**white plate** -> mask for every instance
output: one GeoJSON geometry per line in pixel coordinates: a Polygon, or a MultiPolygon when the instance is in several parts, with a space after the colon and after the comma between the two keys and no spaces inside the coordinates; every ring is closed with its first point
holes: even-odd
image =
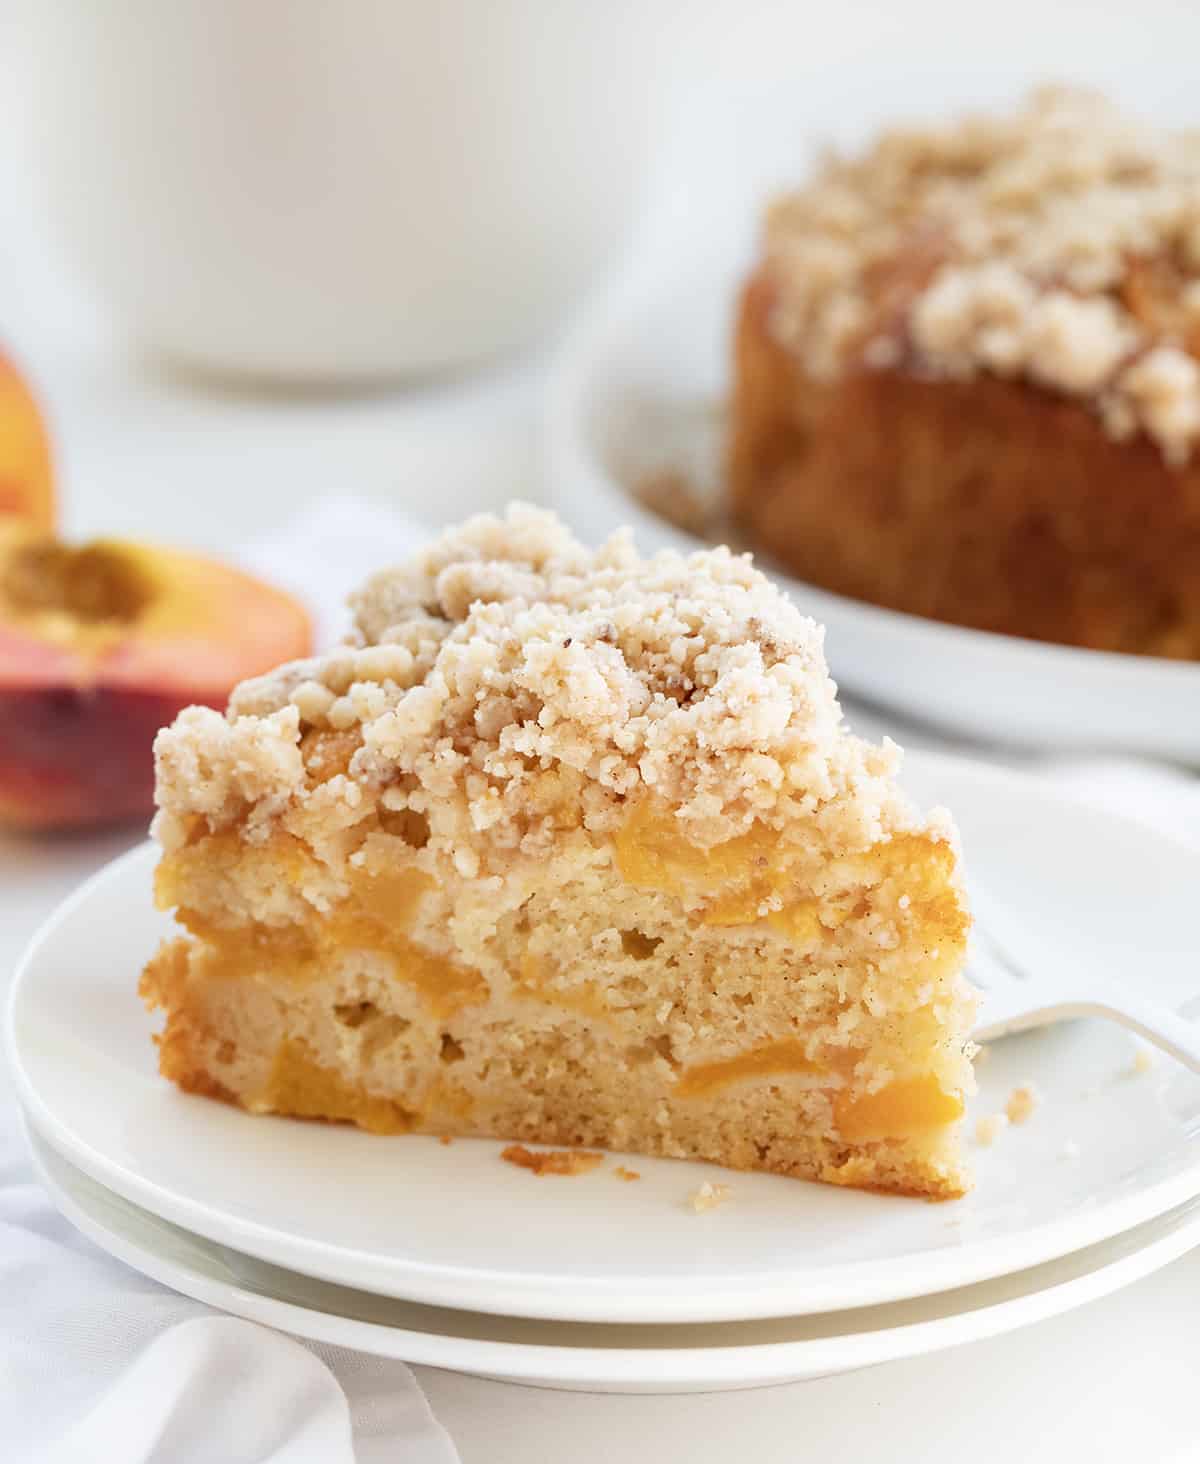
{"type": "Polygon", "coordinates": [[[330,1285],[259,1261],[204,1240],[125,1201],[83,1174],[31,1130],[31,1145],[40,1177],[67,1218],[102,1248],[153,1279],[213,1306],[314,1340],[402,1360],[520,1383],[576,1390],[651,1393],[725,1390],[801,1381],[931,1352],[1013,1330],[1099,1298],[1168,1264],[1200,1242],[1200,1200],[1195,1200],[1122,1236],[1024,1272],[930,1298],[813,1317],[697,1326],[598,1326],[508,1318],[428,1307],[330,1285]]]}
{"type": "MultiPolygon", "coordinates": [[[[651,471],[674,467],[701,481],[719,482],[720,405],[727,399],[733,305],[752,260],[755,220],[762,200],[781,177],[801,177],[804,166],[797,146],[786,170],[779,159],[780,138],[812,138],[814,119],[803,112],[796,126],[781,122],[777,107],[742,108],[705,133],[704,173],[662,204],[623,279],[582,320],[561,354],[549,391],[546,426],[547,482],[557,508],[585,540],[596,541],[620,525],[631,524],[642,547],[702,548],[701,541],[645,509],[632,490],[651,471]]],[[[836,679],[848,689],[919,719],[983,741],[1078,749],[1128,749],[1200,765],[1200,665],[1060,646],[949,625],[837,595],[777,571],[764,558],[763,565],[790,592],[797,605],[827,627],[827,652],[836,679]]]]}
{"type": "MultiPolygon", "coordinates": [[[[1033,1079],[1047,1096],[1035,1120],[978,1155],[978,1189],[966,1201],[941,1206],[758,1175],[732,1175],[733,1201],[699,1216],[685,1202],[712,1167],[637,1158],[640,1183],[619,1183],[608,1165],[583,1177],[543,1180],[498,1161],[495,1142],[376,1137],[342,1127],[262,1119],[176,1090],[157,1077],[148,1019],[135,995],[138,971],[169,923],[150,906],[150,847],[119,860],[78,891],[37,936],[15,980],[9,1014],[10,1057],[21,1100],[40,1131],[77,1166],[126,1198],[201,1235],[294,1270],[374,1292],[478,1311],[579,1321],[692,1322],[778,1316],[870,1305],[965,1285],[1061,1256],[1164,1213],[1200,1192],[1200,1084],[1165,1059],[1145,1078],[1128,1077],[1132,1048],[1126,1034],[1106,1024],[1077,1024],[1000,1043],[980,1069],[979,1111],[996,1111],[1015,1082],[1033,1079]],[[1075,1162],[1059,1157],[1069,1141],[1082,1151],[1075,1162]]],[[[1071,959],[1141,983],[1177,1005],[1195,993],[1195,890],[1200,887],[1200,857],[1150,830],[1056,795],[1029,778],[941,756],[911,759],[907,781],[924,803],[941,798],[956,810],[976,874],[999,902],[1022,914],[1017,954],[1028,961],[1071,959]]]]}

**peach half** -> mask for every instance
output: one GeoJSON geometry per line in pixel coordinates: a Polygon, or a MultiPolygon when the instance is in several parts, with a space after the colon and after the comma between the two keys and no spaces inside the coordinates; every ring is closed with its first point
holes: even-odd
{"type": "Polygon", "coordinates": [[[311,624],[303,607],[286,594],[220,563],[172,550],[128,542],[98,541],[79,548],[67,547],[16,519],[0,520],[0,822],[27,828],[65,828],[146,816],[154,803],[152,745],[155,733],[189,703],[223,707],[238,681],[311,652],[311,624]]]}
{"type": "Polygon", "coordinates": [[[27,385],[10,360],[0,351],[0,517],[15,515],[47,530],[53,525],[55,510],[51,455],[48,438],[40,411],[27,385]]]}

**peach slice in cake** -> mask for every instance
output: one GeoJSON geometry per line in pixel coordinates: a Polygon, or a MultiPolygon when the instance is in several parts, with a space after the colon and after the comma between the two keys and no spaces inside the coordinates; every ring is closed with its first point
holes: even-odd
{"type": "Polygon", "coordinates": [[[515,505],[503,519],[480,517],[440,539],[411,565],[377,575],[355,599],[356,637],[343,649],[241,685],[225,714],[192,707],[157,738],[159,898],[184,928],[146,967],[141,992],[166,1014],[160,1069],[185,1089],[227,1099],[251,1111],[350,1121],[377,1133],[463,1134],[703,1159],[733,1166],[934,1197],[957,1196],[969,1185],[958,1137],[971,1071],[972,996],[962,973],[967,924],[954,829],[944,812],[922,817],[896,786],[897,749],[867,745],[845,729],[822,654],[822,632],[743,558],[724,550],[641,559],[624,533],[589,553],[550,514],[515,505]]]}

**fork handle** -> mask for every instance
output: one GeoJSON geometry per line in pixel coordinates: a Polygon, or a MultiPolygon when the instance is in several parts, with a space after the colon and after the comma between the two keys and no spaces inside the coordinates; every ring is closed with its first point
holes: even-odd
{"type": "Polygon", "coordinates": [[[1195,1073],[1200,1074],[1200,1025],[1178,1014],[1169,1007],[1155,1003],[1145,1003],[1122,992],[1119,1009],[1103,1003],[1105,1012],[1178,1060],[1195,1073]]]}
{"type": "MultiPolygon", "coordinates": [[[[1042,1025],[1049,1021],[1086,1017],[1101,1017],[1118,1022],[1179,1061],[1195,1073],[1200,1074],[1200,1026],[1178,1015],[1169,1008],[1152,1002],[1145,1003],[1123,991],[1109,1001],[1100,996],[1051,1003],[1028,1012],[1003,1025],[1005,1033],[1042,1025]]],[[[987,1040],[1001,1034],[985,1027],[979,1033],[980,1038],[987,1040]]]]}

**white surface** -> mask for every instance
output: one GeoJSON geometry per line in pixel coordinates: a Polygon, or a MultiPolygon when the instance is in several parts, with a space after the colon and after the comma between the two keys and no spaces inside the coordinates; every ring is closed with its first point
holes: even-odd
{"type": "MultiPolygon", "coordinates": [[[[1067,1026],[1014,1038],[994,1050],[980,1070],[975,1113],[998,1112],[1016,1083],[1034,1081],[1047,1098],[1036,1123],[978,1155],[978,1183],[970,1199],[947,1208],[762,1175],[730,1175],[737,1201],[701,1218],[688,1211],[686,1198],[713,1170],[702,1165],[636,1159],[642,1182],[620,1186],[607,1168],[555,1185],[498,1162],[496,1143],[412,1137],[385,1139],[330,1126],[268,1122],[178,1092],[156,1076],[156,1057],[136,992],[136,975],[170,925],[151,901],[152,847],[120,860],[79,891],[43,929],[16,977],[9,1016],[10,1059],[20,1098],[41,1133],[82,1170],[144,1208],[219,1242],[325,1280],[437,1305],[577,1321],[680,1322],[747,1319],[867,1305],[962,1285],[1039,1263],[1161,1214],[1200,1192],[1200,1082],[1165,1058],[1143,1082],[1130,1080],[1131,1039],[1106,1024],[1067,1026]],[[1078,1162],[1061,1161],[1067,1143],[1080,1145],[1078,1162]]],[[[1127,981],[1137,959],[1140,983],[1173,1006],[1196,994],[1193,892],[1200,882],[1200,856],[1162,836],[1056,795],[1018,774],[927,755],[913,760],[905,780],[921,801],[953,805],[972,858],[972,876],[1020,916],[1019,953],[1032,966],[1068,963],[1127,981]]]]}
{"type": "MultiPolygon", "coordinates": [[[[721,114],[705,128],[679,167],[686,184],[663,198],[623,276],[579,323],[560,356],[550,385],[546,424],[547,475],[557,506],[586,539],[598,539],[622,523],[633,523],[643,545],[699,549],[702,543],[643,508],[631,491],[649,471],[677,467],[702,486],[720,483],[720,404],[727,400],[733,310],[751,261],[762,199],[778,177],[802,177],[802,139],[823,125],[830,135],[844,136],[843,113],[856,117],[854,133],[895,106],[919,113],[929,106],[919,71],[865,101],[856,82],[853,103],[828,85],[721,114]]],[[[839,596],[773,570],[799,606],[827,627],[827,652],[837,680],[851,691],[961,736],[1039,747],[1133,751],[1200,765],[1200,665],[1059,646],[947,625],[839,596]]],[[[990,81],[977,83],[982,96],[1006,89],[990,81]]],[[[971,83],[958,79],[956,93],[972,95],[971,83]]]]}
{"type": "Polygon", "coordinates": [[[463,1375],[417,1367],[416,1373],[438,1416],[451,1421],[464,1464],[528,1463],[535,1443],[537,1458],[573,1464],[731,1464],[980,1464],[1193,1464],[1197,1456],[1195,1390],[1195,1300],[1200,1281],[1200,1250],[1137,1287],[1017,1334],[979,1342],[952,1351],[822,1380],[746,1393],[622,1398],[517,1388],[463,1375]]]}
{"type": "Polygon", "coordinates": [[[322,1343],[542,1387],[637,1394],[738,1389],[820,1378],[888,1361],[942,1350],[1044,1320],[1106,1295],[1151,1273],[1190,1250],[1200,1238],[1200,1199],[1115,1239],[1031,1270],[933,1298],[804,1319],[694,1327],[596,1326],[526,1321],[418,1306],[322,1283],[207,1242],[124,1201],[68,1163],[34,1132],[30,1134],[37,1171],[61,1211],[103,1249],[159,1282],[221,1309],[322,1343]]]}

